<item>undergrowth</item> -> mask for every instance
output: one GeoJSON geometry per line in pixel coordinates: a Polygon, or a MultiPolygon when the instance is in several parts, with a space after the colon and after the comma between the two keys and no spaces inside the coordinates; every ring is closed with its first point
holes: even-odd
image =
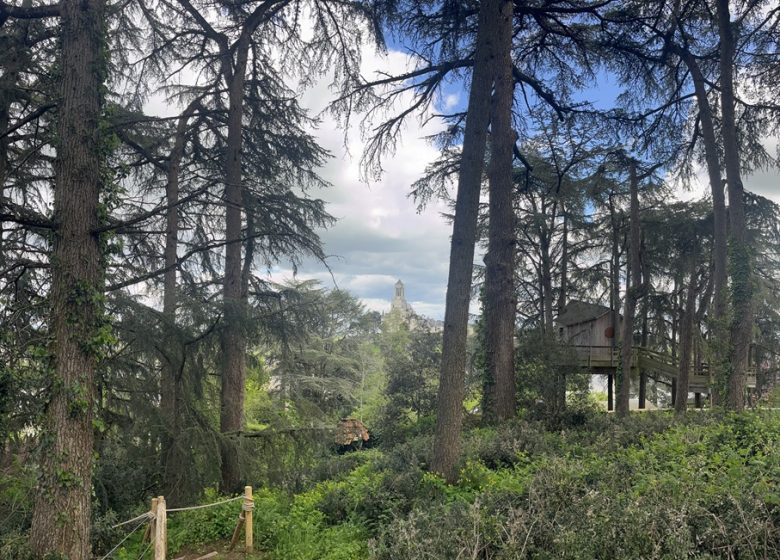
{"type": "MultiPolygon", "coordinates": [[[[321,480],[302,493],[291,495],[280,490],[255,489],[254,531],[259,557],[281,560],[327,560],[451,558],[507,559],[766,558],[780,558],[780,415],[771,411],[738,414],[695,413],[680,421],[665,413],[635,414],[623,423],[605,415],[594,415],[576,427],[550,431],[540,424],[521,421],[497,429],[473,428],[464,436],[464,455],[458,483],[451,485],[426,471],[432,443],[430,436],[420,435],[390,450],[369,450],[336,457],[320,466],[321,480]]],[[[211,508],[170,514],[168,539],[171,558],[180,551],[229,541],[240,510],[240,501],[211,508]]],[[[115,554],[121,560],[136,560],[145,547],[139,529],[115,554]]],[[[126,529],[110,530],[96,525],[97,550],[119,541],[126,529]]],[[[3,558],[20,543],[13,534],[0,545],[3,558]]],[[[213,491],[206,493],[204,504],[222,499],[213,491]]],[[[107,517],[105,527],[117,520],[107,517]]]]}

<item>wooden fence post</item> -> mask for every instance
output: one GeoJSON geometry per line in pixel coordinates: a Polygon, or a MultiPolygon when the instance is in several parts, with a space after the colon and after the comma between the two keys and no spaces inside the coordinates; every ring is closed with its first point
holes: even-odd
{"type": "Polygon", "coordinates": [[[245,548],[246,552],[253,553],[253,509],[254,505],[252,493],[252,486],[245,486],[244,499],[243,505],[245,520],[245,548]]]}
{"type": "Polygon", "coordinates": [[[144,542],[148,538],[151,543],[154,543],[155,535],[155,526],[158,498],[151,498],[151,507],[150,511],[152,515],[149,524],[146,529],[143,540],[144,542]]]}
{"type": "Polygon", "coordinates": [[[156,517],[155,521],[154,554],[154,560],[166,560],[167,542],[166,503],[164,497],[160,496],[157,500],[157,508],[155,513],[156,517]]]}

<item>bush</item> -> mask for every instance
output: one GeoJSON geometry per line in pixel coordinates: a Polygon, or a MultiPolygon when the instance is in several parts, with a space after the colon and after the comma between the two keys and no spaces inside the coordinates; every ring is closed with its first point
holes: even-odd
{"type": "Polygon", "coordinates": [[[539,559],[728,558],[780,557],[780,533],[776,524],[780,516],[780,420],[776,414],[696,415],[677,425],[669,415],[635,415],[624,426],[604,417],[584,429],[546,433],[533,424],[520,423],[508,429],[475,431],[468,436],[467,456],[458,485],[440,493],[439,501],[415,508],[408,514],[398,514],[372,544],[373,557],[392,559],[477,557],[486,559],[533,558],[539,559]],[[503,441],[508,451],[498,451],[503,441]]]}
{"type": "MultiPolygon", "coordinates": [[[[427,471],[432,438],[423,435],[383,452],[373,450],[331,460],[323,473],[333,475],[294,497],[276,489],[255,491],[254,530],[257,545],[264,557],[289,560],[330,560],[447,558],[470,557],[492,560],[531,558],[561,560],[659,558],[780,558],[780,448],[780,415],[769,412],[742,414],[693,414],[681,421],[662,413],[635,415],[624,421],[606,415],[588,416],[582,424],[550,432],[544,423],[521,421],[495,428],[475,428],[466,433],[459,483],[451,485],[427,471]]],[[[228,541],[236,520],[239,504],[233,503],[170,516],[169,547],[173,555],[185,545],[228,541]]],[[[140,536],[121,551],[119,558],[138,558],[140,536]]],[[[212,501],[220,498],[213,492],[207,496],[212,501]]]]}

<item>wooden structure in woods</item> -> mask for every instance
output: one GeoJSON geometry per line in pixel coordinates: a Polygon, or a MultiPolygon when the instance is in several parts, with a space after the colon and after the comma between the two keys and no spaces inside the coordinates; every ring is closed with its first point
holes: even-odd
{"type": "Polygon", "coordinates": [[[337,427],[334,440],[337,445],[342,446],[348,446],[353,445],[360,447],[371,438],[368,430],[364,424],[360,420],[353,418],[342,418],[337,427]]]}
{"type": "MultiPolygon", "coordinates": [[[[560,338],[571,346],[572,352],[562,365],[582,368],[594,375],[606,375],[608,388],[608,409],[613,411],[614,399],[614,377],[621,364],[620,349],[616,334],[621,332],[623,318],[605,306],[574,300],[567,304],[556,320],[560,338]]],[[[631,369],[657,382],[668,385],[671,389],[673,404],[676,398],[676,382],[679,371],[679,363],[671,355],[639,345],[633,345],[631,369]]],[[[709,394],[712,381],[707,363],[700,363],[691,367],[689,378],[689,392],[694,392],[696,405],[701,407],[701,394],[709,394]]],[[[749,370],[745,384],[749,388],[756,388],[756,376],[754,370],[749,370]]],[[[639,408],[645,408],[644,398],[641,390],[639,408]]]]}

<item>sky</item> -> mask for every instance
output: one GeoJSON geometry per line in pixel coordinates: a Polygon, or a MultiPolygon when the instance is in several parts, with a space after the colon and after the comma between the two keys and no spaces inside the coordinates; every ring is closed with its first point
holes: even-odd
{"type": "MultiPolygon", "coordinates": [[[[347,133],[331,116],[324,114],[319,128],[313,132],[320,144],[332,153],[333,157],[321,171],[322,177],[331,183],[333,187],[311,194],[328,201],[328,211],[338,219],[334,226],[320,231],[330,270],[318,262],[306,261],[298,270],[297,279],[319,279],[325,287],[344,289],[359,297],[369,310],[389,311],[394,283],[399,279],[405,283],[407,299],[417,313],[437,319],[443,318],[448,268],[450,225],[442,215],[447,209],[443,202],[433,201],[419,213],[415,201],[408,196],[413,182],[422,175],[427,165],[436,159],[439,151],[424,138],[440,130],[437,123],[424,125],[416,118],[410,119],[395,153],[383,160],[383,177],[368,183],[361,180],[360,160],[365,144],[357,123],[347,133]]],[[[379,71],[402,72],[410,65],[410,58],[397,50],[383,55],[368,51],[364,54],[363,75],[370,76],[379,71]]],[[[301,102],[315,114],[325,108],[330,95],[324,83],[305,93],[301,102]]],[[[291,267],[282,264],[271,271],[271,279],[279,281],[292,277],[291,267]]],[[[454,93],[441,101],[445,106],[453,106],[462,100],[454,93]]]]}
{"type": "MultiPolygon", "coordinates": [[[[416,119],[409,122],[396,153],[384,161],[385,172],[381,178],[368,184],[361,181],[359,165],[364,143],[357,126],[346,132],[330,116],[324,116],[315,136],[334,156],[320,172],[334,186],[315,195],[327,201],[329,210],[338,220],[333,226],[320,232],[330,269],[317,262],[306,261],[298,270],[298,279],[319,279],[325,287],[345,289],[360,298],[369,310],[389,311],[394,282],[399,279],[405,283],[407,299],[418,313],[437,319],[443,319],[447,277],[451,226],[441,215],[447,209],[440,203],[433,203],[418,213],[415,200],[408,197],[412,184],[437,156],[437,150],[423,138],[436,131],[436,123],[430,123],[424,127],[416,119]]],[[[410,58],[398,51],[390,51],[387,55],[365,52],[363,72],[368,77],[378,71],[402,71],[411,64],[410,58]]],[[[747,189],[780,203],[780,172],[763,171],[743,179],[747,189]]],[[[325,107],[331,95],[324,84],[304,93],[302,103],[316,113],[325,107]]],[[[702,195],[708,188],[703,169],[689,191],[677,192],[679,199],[691,199],[702,195]]],[[[283,264],[271,271],[271,279],[281,281],[293,276],[290,267],[283,264]]],[[[452,107],[464,102],[468,94],[451,91],[443,103],[452,107]]],[[[475,259],[481,263],[481,253],[475,259]]]]}
{"type": "MultiPolygon", "coordinates": [[[[449,257],[451,226],[441,214],[448,210],[442,202],[434,201],[419,212],[415,201],[408,196],[412,185],[423,173],[427,165],[436,159],[438,152],[425,138],[439,131],[440,123],[411,118],[404,129],[396,152],[383,160],[384,174],[368,183],[361,180],[360,159],[366,143],[359,129],[359,119],[354,119],[352,128],[345,130],[333,117],[323,112],[333,97],[324,78],[318,85],[302,93],[301,103],[313,114],[321,114],[320,126],[312,131],[319,144],[334,155],[319,172],[333,187],[308,194],[326,200],[328,211],[338,220],[330,228],[319,231],[328,258],[327,266],[317,261],[305,261],[293,275],[292,265],[283,262],[265,273],[271,281],[283,282],[294,277],[300,280],[317,279],[324,287],[345,289],[361,299],[368,309],[384,312],[389,310],[395,282],[399,279],[405,283],[407,299],[417,313],[436,319],[443,319],[449,257]]],[[[383,54],[368,48],[363,53],[363,73],[368,78],[380,72],[396,73],[412,68],[412,60],[406,53],[392,49],[383,54]]],[[[774,170],[759,172],[744,178],[745,188],[780,203],[780,173],[774,170]]],[[[617,87],[601,76],[587,92],[599,103],[607,103],[615,97],[617,87]]],[[[450,85],[438,109],[462,108],[467,99],[467,93],[450,85]]],[[[703,168],[689,191],[679,189],[678,199],[700,198],[708,189],[703,168]]],[[[174,109],[160,99],[153,99],[148,109],[153,113],[164,115],[174,109]]],[[[474,262],[481,263],[483,254],[478,248],[474,262]]],[[[777,150],[777,139],[770,143],[770,151],[777,150]]],[[[411,94],[400,103],[411,100],[411,94]]],[[[474,303],[472,313],[479,311],[474,303]]]]}

